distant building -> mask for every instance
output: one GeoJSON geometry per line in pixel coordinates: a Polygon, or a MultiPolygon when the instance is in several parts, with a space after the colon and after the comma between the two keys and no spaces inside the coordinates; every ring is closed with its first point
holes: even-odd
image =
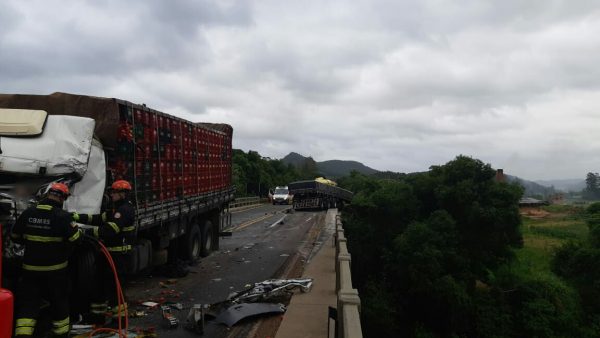
{"type": "Polygon", "coordinates": [[[498,182],[506,182],[506,178],[503,172],[503,169],[497,169],[496,176],[495,175],[495,180],[498,182]]]}
{"type": "Polygon", "coordinates": [[[519,203],[519,207],[538,207],[542,206],[549,205],[549,201],[544,201],[533,198],[527,197],[525,197],[520,199],[519,203]]]}

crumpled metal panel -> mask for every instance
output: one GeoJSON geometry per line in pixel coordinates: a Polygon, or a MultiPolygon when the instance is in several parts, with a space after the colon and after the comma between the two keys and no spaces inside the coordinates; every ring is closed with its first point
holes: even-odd
{"type": "Polygon", "coordinates": [[[266,280],[262,282],[255,283],[253,287],[233,294],[228,297],[228,301],[236,303],[247,302],[255,302],[265,300],[276,297],[284,296],[290,294],[295,289],[299,289],[303,292],[309,292],[312,288],[313,278],[303,278],[301,279],[276,279],[266,280]]]}
{"type": "Polygon", "coordinates": [[[41,136],[33,137],[0,137],[0,148],[2,152],[0,156],[0,171],[17,173],[53,176],[74,173],[83,176],[87,169],[87,164],[92,142],[95,124],[94,119],[71,116],[49,116],[41,136]]]}
{"type": "Polygon", "coordinates": [[[282,304],[262,303],[244,303],[242,304],[236,304],[231,306],[222,312],[215,318],[215,322],[224,324],[230,327],[234,325],[241,320],[248,317],[266,314],[283,313],[286,311],[286,307],[282,304]]]}
{"type": "Polygon", "coordinates": [[[69,211],[73,211],[84,214],[99,214],[101,209],[102,199],[105,190],[106,170],[105,155],[101,144],[97,140],[93,140],[88,163],[88,168],[82,179],[71,188],[71,196],[65,202],[65,209],[69,211]]]}

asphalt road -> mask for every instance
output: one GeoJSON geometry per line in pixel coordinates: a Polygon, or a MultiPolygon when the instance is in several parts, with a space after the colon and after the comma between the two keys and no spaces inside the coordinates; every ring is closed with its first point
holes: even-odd
{"type": "MultiPolygon", "coordinates": [[[[191,273],[166,287],[159,285],[169,278],[149,276],[137,279],[127,284],[125,290],[131,312],[137,309],[146,311],[146,316],[130,319],[129,328],[148,328],[153,326],[160,337],[198,337],[198,335],[183,328],[186,316],[193,304],[212,304],[225,300],[230,293],[245,289],[246,285],[272,278],[280,277],[288,262],[290,257],[306,257],[311,254],[306,241],[310,229],[314,230],[326,212],[289,212],[290,206],[263,205],[259,207],[233,213],[232,218],[233,236],[221,238],[220,250],[203,259],[196,265],[191,267],[191,273]],[[163,300],[183,303],[183,310],[171,310],[180,322],[179,328],[165,329],[159,308],[149,309],[138,304],[144,301],[158,301],[163,300]]],[[[254,324],[251,320],[246,320],[230,329],[221,324],[208,324],[203,337],[226,337],[239,336],[254,324]]]]}

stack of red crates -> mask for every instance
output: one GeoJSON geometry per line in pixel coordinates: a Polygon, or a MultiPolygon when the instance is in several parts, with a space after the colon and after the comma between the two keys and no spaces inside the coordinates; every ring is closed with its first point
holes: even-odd
{"type": "Polygon", "coordinates": [[[135,185],[138,203],[142,205],[161,200],[166,200],[201,194],[225,188],[231,184],[231,167],[229,163],[232,156],[229,137],[223,133],[159,113],[139,107],[128,106],[120,104],[120,126],[118,132],[118,145],[109,159],[109,166],[113,180],[126,179],[135,185]]]}

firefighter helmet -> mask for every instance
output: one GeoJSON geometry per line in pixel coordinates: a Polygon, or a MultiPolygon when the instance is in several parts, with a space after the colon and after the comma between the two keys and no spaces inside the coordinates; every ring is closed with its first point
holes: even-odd
{"type": "Polygon", "coordinates": [[[68,197],[70,195],[68,186],[62,183],[53,183],[50,187],[48,192],[51,193],[58,195],[64,198],[68,197]]]}
{"type": "Polygon", "coordinates": [[[128,192],[132,190],[131,184],[127,181],[123,180],[117,180],[111,185],[111,189],[112,191],[121,192],[128,192]]]}

